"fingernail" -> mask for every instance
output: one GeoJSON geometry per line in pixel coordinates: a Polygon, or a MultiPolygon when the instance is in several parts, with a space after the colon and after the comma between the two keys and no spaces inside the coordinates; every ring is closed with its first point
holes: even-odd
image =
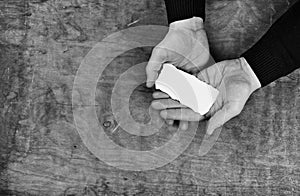
{"type": "Polygon", "coordinates": [[[167,111],[165,110],[164,110],[160,112],[160,114],[162,118],[166,119],[167,115],[167,111]]]}
{"type": "Polygon", "coordinates": [[[208,127],[207,132],[208,135],[212,135],[213,131],[214,133],[215,128],[211,127],[208,127]]]}
{"type": "Polygon", "coordinates": [[[213,129],[208,125],[206,133],[207,135],[211,135],[213,131],[213,129]]]}
{"type": "Polygon", "coordinates": [[[183,129],[181,130],[185,130],[183,131],[187,130],[188,127],[187,124],[183,124],[181,128],[183,129]]]}
{"type": "Polygon", "coordinates": [[[167,120],[167,124],[169,125],[173,125],[173,120],[167,120]]]}
{"type": "Polygon", "coordinates": [[[152,101],[151,106],[153,108],[157,110],[160,108],[161,104],[160,103],[156,101],[152,101]]]}

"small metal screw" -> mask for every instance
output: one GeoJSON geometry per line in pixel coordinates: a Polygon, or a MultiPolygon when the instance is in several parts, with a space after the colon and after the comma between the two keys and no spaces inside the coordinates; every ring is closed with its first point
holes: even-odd
{"type": "Polygon", "coordinates": [[[104,127],[107,128],[111,126],[111,122],[109,121],[105,121],[103,124],[104,127]]]}

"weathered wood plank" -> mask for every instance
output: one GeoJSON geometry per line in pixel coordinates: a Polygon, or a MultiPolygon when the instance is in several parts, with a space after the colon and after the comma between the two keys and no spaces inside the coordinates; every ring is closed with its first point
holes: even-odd
{"type": "MultiPolygon", "coordinates": [[[[71,94],[74,77],[82,59],[95,44],[109,34],[133,25],[152,24],[166,25],[166,15],[163,0],[124,1],[118,0],[103,1],[99,0],[48,0],[18,0],[4,1],[0,2],[0,23],[1,27],[0,50],[0,64],[1,68],[0,87],[1,124],[0,137],[0,195],[187,195],[299,195],[300,191],[299,117],[300,99],[299,70],[256,92],[250,99],[241,115],[226,124],[218,141],[210,153],[203,157],[197,157],[197,150],[202,137],[199,133],[188,149],[173,162],[159,169],[143,172],[122,171],[111,167],[96,158],[83,144],[74,125],[71,104],[71,94]]],[[[276,18],[290,6],[290,2],[281,0],[259,1],[235,1],[208,1],[206,25],[211,45],[211,52],[217,60],[236,57],[248,48],[263,34],[276,18]]],[[[100,87],[108,93],[112,87],[120,66],[127,67],[147,60],[152,48],[144,48],[127,52],[112,62],[104,74],[106,83],[98,83],[100,87]]],[[[140,121],[146,120],[147,116],[141,117],[141,111],[147,106],[150,92],[141,86],[133,93],[131,104],[132,113],[140,121]]],[[[110,107],[108,102],[97,100],[108,107],[97,111],[100,116],[110,107]]],[[[123,137],[118,142],[124,145],[129,138],[123,137]]]]}

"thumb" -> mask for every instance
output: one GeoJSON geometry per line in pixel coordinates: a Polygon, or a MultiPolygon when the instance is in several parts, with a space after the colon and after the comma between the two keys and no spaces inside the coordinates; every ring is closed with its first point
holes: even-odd
{"type": "Polygon", "coordinates": [[[165,61],[166,57],[166,50],[162,48],[156,47],[155,47],[152,52],[151,56],[148,63],[146,67],[146,71],[147,79],[146,86],[150,88],[151,87],[152,87],[154,83],[158,76],[158,72],[165,61]]]}
{"type": "Polygon", "coordinates": [[[207,134],[210,135],[218,128],[225,124],[228,121],[239,114],[242,110],[243,106],[237,102],[233,102],[235,103],[229,103],[223,106],[221,110],[218,111],[212,116],[208,122],[207,130],[207,134]]]}

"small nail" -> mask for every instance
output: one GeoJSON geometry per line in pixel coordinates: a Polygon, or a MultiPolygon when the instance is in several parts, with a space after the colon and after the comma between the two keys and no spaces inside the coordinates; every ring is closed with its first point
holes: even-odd
{"type": "Polygon", "coordinates": [[[155,109],[157,110],[162,109],[163,106],[160,102],[156,101],[152,101],[151,106],[155,109]]]}
{"type": "Polygon", "coordinates": [[[174,121],[173,123],[173,120],[167,120],[167,124],[169,125],[173,125],[174,121]]]}
{"type": "Polygon", "coordinates": [[[153,98],[156,98],[158,93],[156,92],[155,91],[152,95],[153,98]]]}
{"type": "Polygon", "coordinates": [[[166,119],[167,115],[167,111],[165,110],[164,110],[160,112],[160,114],[162,118],[166,119]]]}
{"type": "Polygon", "coordinates": [[[181,128],[183,129],[181,130],[185,130],[183,131],[187,130],[188,127],[187,124],[183,124],[181,128]]]}
{"type": "Polygon", "coordinates": [[[210,135],[208,136],[212,135],[213,131],[213,130],[208,129],[207,131],[207,135],[210,135]]]}

